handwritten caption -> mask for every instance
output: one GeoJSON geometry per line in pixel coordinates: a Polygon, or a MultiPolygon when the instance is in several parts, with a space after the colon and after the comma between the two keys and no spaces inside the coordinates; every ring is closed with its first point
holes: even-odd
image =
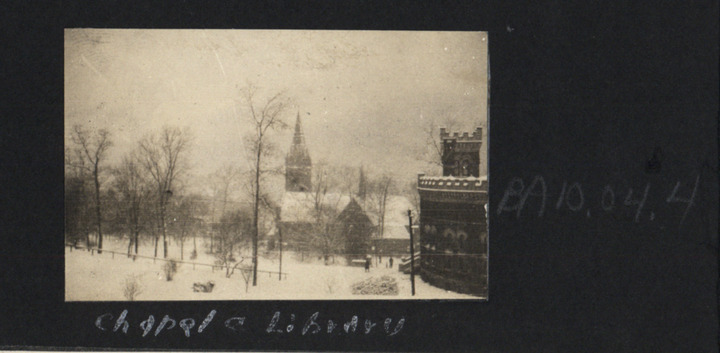
{"type": "MultiPolygon", "coordinates": [[[[294,314],[284,315],[277,310],[264,325],[266,334],[276,334],[274,335],[295,333],[300,335],[335,334],[358,334],[362,335],[381,334],[388,336],[394,336],[401,332],[405,324],[405,318],[401,316],[398,320],[388,317],[380,321],[374,321],[370,319],[361,320],[356,314],[346,321],[337,321],[328,318],[320,319],[320,312],[316,312],[306,318],[300,319],[294,314]]],[[[164,332],[171,330],[181,330],[186,337],[201,334],[214,322],[218,311],[212,310],[200,321],[190,317],[178,320],[168,315],[164,315],[161,320],[156,320],[155,315],[149,315],[135,326],[127,318],[128,312],[126,308],[116,317],[111,313],[106,313],[98,316],[95,321],[96,328],[102,331],[121,332],[126,335],[132,327],[137,327],[135,331],[145,337],[149,335],[159,336],[164,332]]],[[[221,327],[230,332],[235,333],[245,332],[251,321],[245,316],[232,316],[221,321],[221,327]]]]}
{"type": "Polygon", "coordinates": [[[653,222],[660,220],[679,219],[679,225],[682,225],[695,202],[700,180],[699,175],[689,180],[677,180],[673,186],[652,185],[648,182],[638,187],[620,187],[609,184],[592,188],[594,199],[589,196],[588,187],[577,181],[563,181],[561,185],[549,185],[542,175],[536,175],[527,183],[523,178],[514,178],[509,181],[504,191],[503,196],[496,210],[497,215],[509,212],[515,213],[517,219],[526,214],[535,213],[539,219],[549,212],[558,212],[566,210],[590,218],[603,214],[618,213],[629,214],[634,223],[653,222]],[[523,213],[526,207],[533,207],[532,211],[523,213]],[[676,217],[670,216],[677,213],[676,217]]]}

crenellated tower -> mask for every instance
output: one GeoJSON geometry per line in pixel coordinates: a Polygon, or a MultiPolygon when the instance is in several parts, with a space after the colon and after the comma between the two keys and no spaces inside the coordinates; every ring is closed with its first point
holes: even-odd
{"type": "Polygon", "coordinates": [[[461,134],[456,132],[451,134],[444,128],[441,128],[440,132],[443,148],[442,162],[443,166],[443,176],[466,177],[479,177],[480,163],[480,149],[482,142],[482,130],[479,126],[473,133],[469,134],[465,132],[461,134]]]}
{"type": "Polygon", "coordinates": [[[285,178],[286,180],[286,191],[295,192],[307,192],[311,191],[312,185],[312,162],[306,145],[299,112],[298,112],[296,120],[294,135],[292,144],[285,160],[286,172],[285,178]]]}

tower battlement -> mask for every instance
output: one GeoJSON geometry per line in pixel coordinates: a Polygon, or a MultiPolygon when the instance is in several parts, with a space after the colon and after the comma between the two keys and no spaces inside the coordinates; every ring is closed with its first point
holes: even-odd
{"type": "Polygon", "coordinates": [[[442,153],[443,175],[456,177],[469,176],[479,177],[480,155],[480,150],[482,143],[482,128],[477,127],[475,131],[471,133],[466,132],[460,133],[459,132],[449,133],[446,128],[440,128],[440,135],[443,150],[442,153]]]}
{"type": "Polygon", "coordinates": [[[441,140],[448,140],[467,141],[471,141],[476,142],[482,140],[482,127],[477,127],[472,133],[464,132],[462,134],[458,132],[451,132],[453,133],[448,132],[446,128],[442,127],[440,130],[440,134],[441,140]]]}

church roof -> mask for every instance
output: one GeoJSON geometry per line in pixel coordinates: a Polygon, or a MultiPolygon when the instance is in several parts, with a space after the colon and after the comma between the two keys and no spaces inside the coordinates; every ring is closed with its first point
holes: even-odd
{"type": "MultiPolygon", "coordinates": [[[[291,222],[296,223],[313,222],[314,218],[313,214],[315,207],[316,194],[310,192],[286,192],[283,196],[281,207],[281,218],[283,222],[291,222]]],[[[326,193],[320,199],[321,203],[326,207],[334,208],[339,215],[351,200],[350,196],[334,193],[326,193]]]]}

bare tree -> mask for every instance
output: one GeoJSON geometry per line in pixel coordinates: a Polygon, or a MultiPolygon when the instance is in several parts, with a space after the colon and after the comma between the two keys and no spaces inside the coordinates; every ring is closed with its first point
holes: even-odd
{"type": "Polygon", "coordinates": [[[82,155],[82,159],[88,162],[88,164],[83,163],[82,166],[91,173],[94,182],[95,198],[95,208],[98,237],[98,253],[102,253],[102,210],[100,190],[101,184],[101,173],[104,171],[100,164],[104,161],[107,150],[112,146],[109,131],[102,129],[98,130],[96,134],[92,134],[80,125],[74,125],[71,137],[72,141],[78,146],[79,153],[82,155]]]}
{"type": "Polygon", "coordinates": [[[212,226],[216,232],[219,239],[217,249],[214,253],[217,265],[225,269],[225,275],[229,278],[237,267],[244,261],[241,255],[241,260],[237,261],[235,252],[240,250],[248,245],[252,236],[252,227],[249,212],[240,210],[238,211],[228,211],[212,226]]]}
{"type": "Polygon", "coordinates": [[[252,170],[253,177],[250,184],[253,191],[253,227],[252,246],[253,286],[257,285],[258,248],[259,234],[259,212],[261,192],[261,183],[262,177],[268,170],[264,163],[264,158],[269,156],[273,151],[274,147],[270,140],[268,134],[276,130],[287,128],[287,124],[282,119],[282,114],[287,108],[289,101],[282,93],[278,93],[266,100],[264,104],[256,105],[255,99],[256,89],[249,86],[244,92],[243,98],[249,112],[250,121],[253,129],[252,133],[246,136],[245,141],[247,150],[252,156],[253,163],[252,170]]]}
{"type": "Polygon", "coordinates": [[[413,207],[414,214],[418,215],[420,211],[420,199],[419,195],[418,190],[417,180],[412,180],[406,184],[402,191],[403,193],[411,203],[413,207]]]}
{"type": "MultiPolygon", "coordinates": [[[[225,165],[217,170],[209,176],[213,197],[213,201],[211,205],[211,214],[212,222],[216,221],[216,214],[218,210],[220,216],[224,215],[227,209],[227,204],[232,198],[232,191],[236,188],[240,174],[239,168],[229,165],[225,165]],[[215,207],[217,202],[221,203],[219,209],[215,207]]],[[[214,242],[214,233],[211,233],[210,252],[214,252],[215,245],[214,242]]]]}
{"type": "Polygon", "coordinates": [[[320,252],[326,266],[330,256],[342,250],[345,244],[341,234],[337,232],[336,225],[337,218],[340,212],[342,194],[329,192],[339,187],[333,183],[330,169],[323,163],[319,163],[314,167],[313,184],[312,190],[310,194],[312,199],[309,205],[311,208],[312,221],[310,237],[309,241],[310,245],[320,252]]]}
{"type": "Polygon", "coordinates": [[[130,256],[131,250],[134,244],[134,255],[138,254],[139,235],[145,223],[146,214],[144,209],[147,203],[149,190],[147,182],[143,177],[142,168],[135,154],[130,154],[125,156],[119,166],[113,169],[114,178],[113,183],[113,188],[115,189],[120,216],[119,218],[129,235],[128,256],[130,256]]]}
{"type": "Polygon", "coordinates": [[[391,191],[394,191],[394,180],[392,176],[386,174],[380,176],[375,179],[368,182],[368,195],[367,195],[369,202],[368,208],[377,216],[377,236],[382,239],[384,231],[386,208],[386,204],[391,191]]]}
{"type": "MultiPolygon", "coordinates": [[[[173,186],[179,176],[189,168],[184,158],[190,146],[191,140],[190,132],[186,129],[182,130],[176,127],[165,126],[159,134],[145,136],[140,142],[140,160],[155,185],[156,195],[157,223],[163,239],[163,257],[167,259],[167,236],[166,213],[168,202],[173,193],[173,186]]],[[[157,256],[157,237],[156,244],[155,256],[157,256]]]]}
{"type": "Polygon", "coordinates": [[[79,150],[66,148],[65,153],[65,226],[66,240],[76,245],[78,241],[84,240],[89,252],[90,250],[90,232],[92,225],[90,203],[91,192],[88,188],[89,180],[89,176],[84,165],[85,160],[79,150]]]}
{"type": "MultiPolygon", "coordinates": [[[[282,207],[276,202],[272,200],[266,195],[262,195],[260,199],[264,208],[267,212],[269,217],[271,217],[274,226],[277,232],[278,239],[276,244],[279,250],[278,256],[279,262],[278,277],[280,281],[282,277],[282,262],[283,250],[282,228],[281,224],[282,220],[281,215],[281,211],[282,207]]],[[[267,250],[270,250],[269,246],[267,250]]]]}
{"type": "Polygon", "coordinates": [[[90,246],[89,234],[91,226],[88,211],[88,199],[89,192],[84,178],[66,175],[65,180],[65,197],[64,201],[65,207],[65,226],[66,240],[70,243],[75,244],[79,241],[84,240],[87,246],[90,246]]]}
{"type": "Polygon", "coordinates": [[[175,238],[180,244],[180,259],[184,261],[184,244],[188,236],[192,233],[194,247],[192,259],[197,256],[197,247],[195,235],[200,229],[202,221],[200,217],[204,212],[204,204],[198,195],[191,194],[189,195],[176,197],[176,202],[171,204],[172,206],[170,211],[171,215],[171,224],[175,238]]]}
{"type": "Polygon", "coordinates": [[[192,210],[193,222],[191,223],[191,227],[193,239],[193,250],[191,254],[191,259],[196,259],[198,254],[197,249],[197,234],[199,233],[206,234],[206,227],[205,218],[209,210],[208,203],[203,201],[199,195],[193,195],[193,206],[192,210]]]}
{"type": "Polygon", "coordinates": [[[353,166],[322,163],[321,167],[327,172],[328,184],[331,188],[333,192],[337,192],[344,195],[359,195],[360,191],[360,181],[362,176],[355,173],[358,171],[357,167],[351,167],[353,166]]]}
{"type": "Polygon", "coordinates": [[[443,146],[440,137],[440,128],[443,127],[449,131],[453,131],[459,127],[459,119],[454,115],[447,111],[440,113],[440,119],[431,119],[423,130],[425,137],[427,148],[424,159],[429,163],[433,165],[442,167],[443,146]]]}

